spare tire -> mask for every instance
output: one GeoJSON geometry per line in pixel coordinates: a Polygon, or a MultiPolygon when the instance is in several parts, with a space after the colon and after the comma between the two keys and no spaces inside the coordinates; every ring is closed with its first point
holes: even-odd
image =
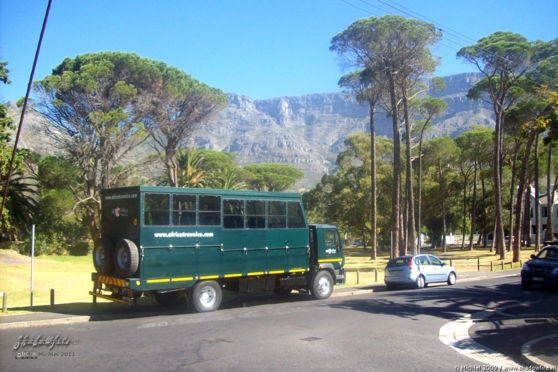
{"type": "Polygon", "coordinates": [[[94,245],[93,256],[94,267],[99,274],[111,274],[113,270],[112,259],[112,255],[114,248],[111,240],[107,238],[101,238],[96,240],[94,245]]]}
{"type": "Polygon", "coordinates": [[[117,275],[121,277],[130,277],[134,275],[137,271],[139,266],[139,254],[138,249],[136,245],[133,241],[126,239],[120,239],[117,243],[115,247],[114,256],[114,268],[117,275]]]}

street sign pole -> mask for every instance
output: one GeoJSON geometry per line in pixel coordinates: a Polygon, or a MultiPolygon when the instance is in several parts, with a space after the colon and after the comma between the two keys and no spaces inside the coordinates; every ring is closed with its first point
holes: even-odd
{"type": "Polygon", "coordinates": [[[33,280],[34,260],[34,252],[35,232],[35,226],[33,223],[32,228],[31,249],[31,273],[30,294],[30,307],[32,310],[33,306],[33,280]]]}

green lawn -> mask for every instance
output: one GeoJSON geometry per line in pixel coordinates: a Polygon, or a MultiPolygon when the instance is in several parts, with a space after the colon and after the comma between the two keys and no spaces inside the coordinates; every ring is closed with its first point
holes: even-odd
{"type": "MultiPolygon", "coordinates": [[[[56,309],[67,309],[71,304],[82,307],[93,301],[88,292],[92,289],[91,274],[94,270],[91,254],[87,256],[44,256],[36,257],[34,261],[34,296],[33,305],[48,310],[50,303],[50,290],[54,288],[56,309]]],[[[7,299],[8,311],[0,315],[11,315],[24,313],[29,311],[30,299],[30,257],[23,256],[14,251],[6,249],[0,249],[0,258],[1,271],[0,280],[0,292],[7,293],[7,299]]],[[[360,285],[370,285],[376,283],[383,283],[383,271],[388,259],[388,255],[382,253],[375,261],[369,258],[370,251],[365,251],[360,247],[347,246],[345,250],[347,277],[347,286],[360,285]]],[[[491,261],[493,270],[502,270],[501,262],[497,256],[485,249],[479,249],[472,251],[463,251],[451,248],[447,253],[436,251],[428,251],[449,263],[450,259],[458,271],[476,271],[479,257],[481,265],[481,271],[489,271],[491,261]]],[[[526,261],[533,250],[523,250],[521,260],[526,261]]],[[[505,262],[505,268],[510,269],[511,252],[505,262]]],[[[519,263],[515,263],[514,268],[520,267],[519,263]]]]}
{"type": "MultiPolygon", "coordinates": [[[[87,292],[92,288],[91,273],[94,269],[91,255],[87,256],[40,256],[34,258],[33,289],[33,306],[50,305],[50,290],[55,289],[55,304],[83,302],[91,302],[91,297],[87,292]]],[[[20,255],[14,251],[2,249],[0,253],[0,263],[2,270],[0,277],[0,292],[7,293],[8,312],[0,314],[11,315],[26,312],[25,307],[30,306],[30,289],[31,261],[30,257],[20,255]]]]}

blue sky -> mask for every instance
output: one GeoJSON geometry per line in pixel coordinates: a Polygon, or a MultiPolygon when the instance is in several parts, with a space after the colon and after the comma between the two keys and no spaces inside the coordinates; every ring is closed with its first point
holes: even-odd
{"type": "MultiPolygon", "coordinates": [[[[550,40],[558,37],[558,0],[552,0],[253,0],[163,0],[157,1],[131,0],[53,0],[51,11],[34,79],[41,79],[66,58],[90,52],[109,51],[133,52],[143,57],[159,60],[179,68],[200,81],[229,93],[238,93],[258,99],[338,91],[337,81],[346,70],[337,55],[329,51],[330,39],[359,18],[389,14],[410,15],[435,24],[444,31],[443,41],[432,51],[443,59],[436,72],[437,77],[475,70],[473,66],[455,58],[458,49],[496,31],[514,31],[531,40],[550,40]]],[[[0,86],[0,101],[15,100],[24,96],[43,19],[48,0],[0,0],[0,60],[8,62],[12,84],[0,86]]]]}

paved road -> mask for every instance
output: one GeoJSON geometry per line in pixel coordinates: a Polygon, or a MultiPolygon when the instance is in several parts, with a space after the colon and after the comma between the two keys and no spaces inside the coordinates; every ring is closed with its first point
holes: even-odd
{"type": "MultiPolygon", "coordinates": [[[[279,300],[275,297],[238,298],[227,303],[221,311],[205,314],[167,312],[163,315],[154,315],[151,307],[132,309],[124,308],[112,317],[98,317],[96,321],[36,328],[3,330],[0,334],[0,362],[3,370],[16,371],[51,370],[103,370],[166,371],[175,370],[198,371],[308,370],[383,371],[473,370],[481,364],[445,346],[438,338],[438,330],[449,321],[488,309],[510,309],[525,302],[525,293],[520,290],[517,277],[462,283],[452,286],[435,286],[422,290],[402,290],[333,298],[325,301],[312,301],[301,295],[294,295],[287,300],[279,300]],[[39,344],[49,336],[51,346],[45,345],[30,346],[24,344],[39,340],[39,344]],[[39,354],[37,359],[19,359],[15,357],[34,357],[39,354]]],[[[557,294],[547,291],[528,292],[529,303],[542,305],[557,294]]],[[[474,333],[486,341],[489,335],[499,344],[498,329],[479,328],[474,333]]],[[[498,326],[498,319],[492,319],[492,325],[498,326]]]]}

